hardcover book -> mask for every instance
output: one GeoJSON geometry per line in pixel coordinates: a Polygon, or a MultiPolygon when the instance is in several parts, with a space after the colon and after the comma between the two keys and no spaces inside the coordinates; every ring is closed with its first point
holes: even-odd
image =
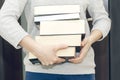
{"type": "MultiPolygon", "coordinates": [[[[56,54],[58,57],[67,59],[75,57],[75,47],[68,47],[68,48],[61,50],[59,50],[56,54]]],[[[41,63],[36,56],[35,56],[31,53],[29,53],[29,59],[33,64],[37,63],[41,63]]]]}
{"type": "Polygon", "coordinates": [[[78,5],[56,5],[52,6],[40,6],[34,7],[34,13],[35,17],[37,15],[44,15],[55,14],[59,14],[72,13],[79,13],[80,11],[80,6],[78,5]]]}
{"type": "Polygon", "coordinates": [[[60,14],[52,15],[54,14],[49,15],[45,15],[35,16],[34,18],[34,22],[46,21],[55,20],[73,20],[74,19],[75,20],[80,19],[80,14],[78,13],[68,13],[66,14],[60,14]]]}
{"type": "Polygon", "coordinates": [[[85,34],[85,21],[83,20],[63,20],[61,21],[41,21],[40,24],[40,35],[70,35],[81,34],[85,34]]]}
{"type": "Polygon", "coordinates": [[[59,35],[57,36],[36,36],[35,39],[37,42],[43,45],[54,45],[65,44],[72,47],[73,46],[81,46],[81,35],[59,35]]]}

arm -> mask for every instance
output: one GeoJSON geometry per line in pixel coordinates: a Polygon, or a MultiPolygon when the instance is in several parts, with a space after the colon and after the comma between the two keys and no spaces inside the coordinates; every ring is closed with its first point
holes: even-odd
{"type": "Polygon", "coordinates": [[[104,39],[106,37],[110,30],[111,26],[111,21],[108,14],[105,10],[103,2],[103,0],[90,0],[90,5],[89,3],[88,10],[90,15],[93,19],[93,23],[91,24],[93,24],[93,28],[92,28],[91,32],[94,30],[99,30],[102,34],[102,36],[100,40],[99,41],[104,39]]]}
{"type": "Polygon", "coordinates": [[[55,54],[57,50],[62,49],[67,47],[63,45],[48,46],[44,46],[37,43],[31,38],[27,32],[25,32],[18,22],[18,20],[24,9],[25,3],[26,5],[27,0],[5,0],[4,5],[3,5],[1,10],[0,13],[0,35],[12,45],[17,49],[20,49],[18,48],[22,47],[24,48],[30,52],[31,52],[40,60],[43,65],[47,65],[57,63],[63,62],[64,60],[65,59],[58,58],[55,54]]]}
{"type": "Polygon", "coordinates": [[[111,23],[109,17],[108,19],[108,15],[104,8],[103,1],[101,0],[89,0],[90,2],[88,8],[88,10],[90,14],[93,19],[93,28],[92,28],[90,36],[85,38],[82,42],[82,44],[81,42],[82,48],[80,52],[80,55],[74,59],[73,59],[68,60],[74,63],[78,63],[83,61],[89,50],[89,49],[93,43],[99,40],[100,40],[104,39],[107,35],[110,29],[111,23]]]}
{"type": "Polygon", "coordinates": [[[24,37],[29,34],[23,30],[23,29],[18,22],[18,20],[23,11],[25,5],[27,0],[5,0],[5,1],[0,11],[0,35],[11,44],[16,48],[18,49],[21,47],[18,45],[19,43],[22,39],[24,37]]]}
{"type": "Polygon", "coordinates": [[[57,63],[61,63],[65,61],[64,59],[60,58],[59,59],[56,55],[56,52],[61,49],[67,48],[67,46],[62,44],[58,45],[53,45],[47,46],[49,45],[46,46],[39,44],[33,40],[30,36],[27,36],[25,37],[21,40],[20,45],[30,52],[34,54],[32,55],[34,55],[40,60],[43,65],[48,65],[46,66],[51,65],[57,63]]]}
{"type": "Polygon", "coordinates": [[[75,63],[79,63],[83,61],[89,50],[89,49],[93,43],[99,40],[102,36],[102,35],[101,31],[97,30],[94,30],[92,31],[90,36],[85,38],[81,43],[82,48],[80,52],[80,55],[77,57],[69,60],[70,62],[75,63]]]}

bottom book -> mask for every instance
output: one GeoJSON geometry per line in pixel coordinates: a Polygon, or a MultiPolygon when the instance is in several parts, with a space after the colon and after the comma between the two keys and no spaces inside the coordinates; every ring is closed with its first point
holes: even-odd
{"type": "MultiPolygon", "coordinates": [[[[63,58],[67,60],[67,59],[75,57],[75,51],[76,51],[75,47],[68,47],[68,48],[60,50],[56,53],[57,56],[61,58],[63,58]]],[[[29,53],[29,59],[33,64],[37,63],[41,63],[40,62],[37,58],[36,56],[35,56],[31,53],[29,53]]]]}

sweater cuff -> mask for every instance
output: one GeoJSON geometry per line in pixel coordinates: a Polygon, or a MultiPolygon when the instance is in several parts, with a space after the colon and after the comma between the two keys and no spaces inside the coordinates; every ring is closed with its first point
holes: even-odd
{"type": "Polygon", "coordinates": [[[17,42],[12,45],[17,49],[23,48],[19,45],[19,44],[24,37],[30,34],[27,33],[25,32],[20,35],[19,36],[16,40],[16,41],[17,42]]]}
{"type": "Polygon", "coordinates": [[[94,30],[98,30],[102,33],[102,37],[97,41],[102,41],[106,36],[107,34],[104,30],[104,29],[97,27],[98,28],[94,28],[90,31],[92,32],[94,30]]]}

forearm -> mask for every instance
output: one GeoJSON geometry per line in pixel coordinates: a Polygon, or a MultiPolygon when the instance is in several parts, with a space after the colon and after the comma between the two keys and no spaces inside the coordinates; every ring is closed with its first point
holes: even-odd
{"type": "Polygon", "coordinates": [[[78,55],[78,57],[70,59],[69,61],[73,63],[79,63],[83,61],[89,50],[92,44],[97,41],[102,37],[102,35],[101,31],[96,29],[97,30],[94,30],[92,31],[90,36],[85,38],[81,43],[82,47],[80,51],[80,55],[78,55]]]}
{"type": "Polygon", "coordinates": [[[57,63],[60,63],[66,61],[64,59],[60,58],[59,59],[56,55],[57,50],[60,50],[66,48],[66,46],[63,46],[59,45],[55,47],[51,46],[45,46],[47,47],[43,46],[42,46],[36,42],[29,36],[25,36],[21,41],[19,44],[21,46],[30,52],[34,55],[40,60],[42,64],[47,66],[50,65],[57,63]]]}
{"type": "Polygon", "coordinates": [[[89,38],[89,40],[88,41],[92,44],[102,38],[102,36],[103,36],[101,31],[96,29],[97,30],[93,30],[90,35],[89,38]]]}
{"type": "Polygon", "coordinates": [[[20,47],[19,45],[18,47],[18,44],[24,36],[28,35],[28,33],[24,31],[24,30],[18,22],[18,20],[22,13],[24,9],[25,5],[27,1],[28,0],[5,0],[4,4],[3,5],[0,10],[0,34],[2,37],[3,38],[7,41],[13,46],[17,49],[21,48],[20,47]]]}
{"type": "MultiPolygon", "coordinates": [[[[21,40],[22,41],[18,44],[21,46],[30,52],[31,52],[35,55],[38,55],[34,53],[39,53],[37,52],[43,50],[41,48],[41,46],[37,44],[38,43],[34,41],[30,36],[30,35],[26,36],[21,40]],[[41,50],[37,50],[40,49],[41,49],[41,50]]],[[[42,53],[41,51],[40,53],[42,53]]]]}

